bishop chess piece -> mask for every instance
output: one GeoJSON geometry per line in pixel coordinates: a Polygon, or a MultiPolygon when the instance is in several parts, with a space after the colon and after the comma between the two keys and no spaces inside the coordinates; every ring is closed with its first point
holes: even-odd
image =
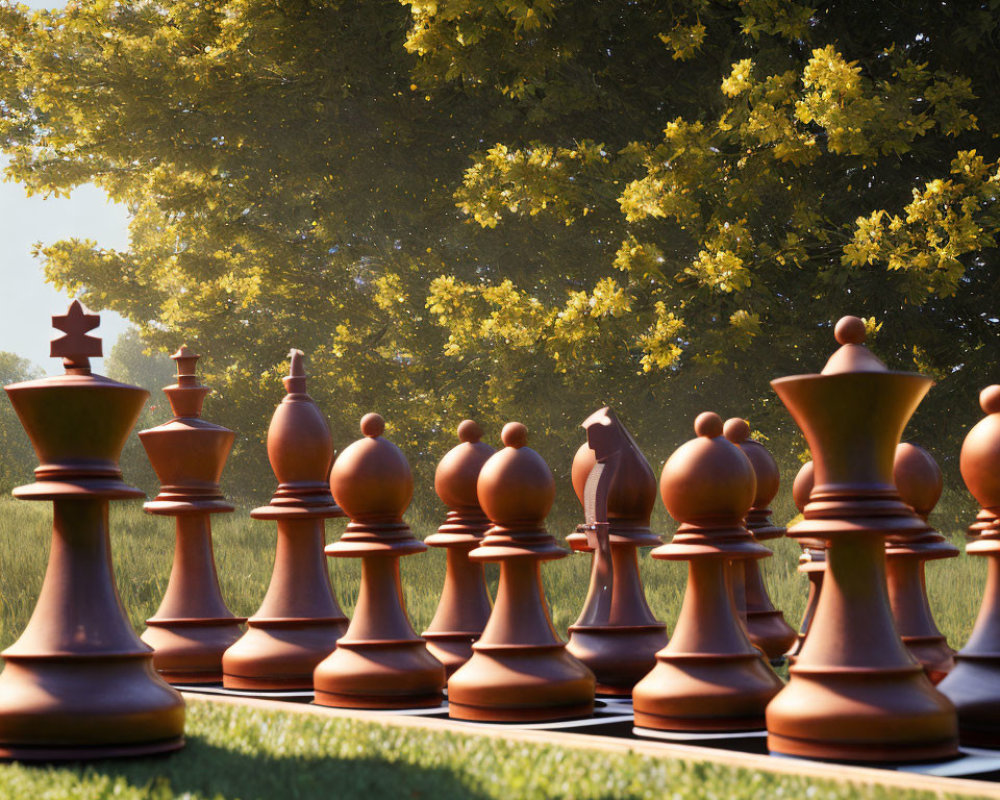
{"type": "MultiPolygon", "coordinates": [[[[782,612],[774,607],[766,589],[757,559],[745,559],[733,563],[734,574],[742,570],[743,580],[734,584],[734,591],[741,582],[744,593],[744,602],[737,601],[737,606],[744,610],[750,640],[765,653],[772,662],[779,662],[796,641],[797,633],[785,622],[782,612]]],[[[773,524],[769,505],[777,494],[781,482],[776,462],[764,446],[750,438],[750,425],[742,418],[732,418],[725,423],[724,434],[728,440],[740,447],[753,466],[756,479],[756,494],[746,519],[746,526],[757,542],[783,537],[786,529],[773,524]]]]}
{"type": "Polygon", "coordinates": [[[924,523],[924,530],[897,537],[891,535],[886,539],[887,579],[890,602],[897,629],[903,642],[934,683],[940,682],[954,666],[954,652],[935,624],[926,591],[925,566],[926,561],[959,556],[959,550],[926,522],[940,496],[943,486],[942,473],[933,457],[921,447],[910,443],[902,443],[896,448],[893,475],[901,500],[912,508],[924,523]]]}
{"type": "Polygon", "coordinates": [[[472,420],[464,420],[458,427],[459,444],[448,452],[438,464],[435,475],[435,491],[449,509],[446,519],[436,532],[424,540],[427,545],[446,548],[447,558],[444,586],[438,606],[429,627],[422,634],[428,649],[445,666],[448,677],[471,657],[473,643],[482,633],[492,608],[485,581],[483,565],[469,560],[468,553],[477,547],[490,524],[479,504],[476,487],[480,469],[495,451],[481,440],[484,431],[472,420]]]}
{"type": "Polygon", "coordinates": [[[838,761],[903,762],[949,758],[957,754],[957,721],[954,707],[934,686],[903,644],[896,630],[886,588],[885,537],[924,532],[926,525],[901,499],[893,482],[894,453],[906,423],[931,385],[931,380],[916,373],[891,372],[864,346],[865,324],[859,317],[844,317],[834,330],[840,348],[831,356],[822,373],[781,378],[771,383],[805,436],[813,457],[816,479],[804,512],[805,519],[787,532],[790,537],[823,539],[828,543],[825,582],[806,641],[790,670],[790,680],[767,708],[768,748],[781,754],[838,761]]]}
{"type": "Polygon", "coordinates": [[[615,464],[605,479],[610,482],[603,496],[603,506],[596,510],[607,516],[599,529],[592,523],[583,525],[567,538],[574,550],[594,553],[589,594],[580,617],[569,629],[568,651],[595,673],[597,694],[629,697],[633,687],[655,665],[655,653],[668,643],[665,625],[655,619],[647,603],[638,568],[637,547],[663,544],[661,539],[650,531],[650,518],[656,495],[656,480],[651,468],[629,433],[610,408],[603,408],[588,417],[582,424],[588,435],[588,441],[577,451],[572,468],[573,486],[582,505],[587,508],[586,492],[596,469],[604,469],[591,442],[592,432],[602,441],[611,437],[615,464]],[[607,551],[595,546],[606,539],[607,551]]]}
{"type": "MultiPolygon", "coordinates": [[[[807,575],[809,585],[806,606],[799,628],[799,632],[795,641],[786,656],[790,664],[794,662],[803,645],[814,615],[822,587],[825,570],[825,544],[822,540],[802,538],[798,542],[802,550],[799,560],[798,571],[807,575]]],[[[814,484],[814,466],[812,461],[808,461],[800,468],[793,483],[793,502],[801,515],[809,501],[809,496],[814,484]]]]}
{"type": "Polygon", "coordinates": [[[642,728],[686,732],[742,731],[763,728],[765,707],[783,684],[757,648],[752,644],[736,607],[729,578],[730,561],[767,557],[771,552],[756,542],[743,523],[757,491],[753,466],[742,450],[724,437],[722,419],[708,411],[698,416],[694,427],[697,438],[682,445],[664,465],[660,483],[661,496],[669,513],[681,524],[671,542],[652,551],[653,558],[689,561],[688,586],[670,643],[656,655],[657,666],[633,688],[635,725],[642,728]]]}
{"type": "Polygon", "coordinates": [[[176,517],[176,540],[173,564],[165,596],[141,638],[154,649],[153,665],[167,682],[183,684],[214,683],[222,681],[222,655],[242,634],[243,618],[234,617],[222,598],[214,559],[210,515],[234,511],[220,492],[219,480],[236,435],[228,429],[200,419],[203,402],[210,390],[199,383],[194,368],[199,357],[184,346],[172,356],[177,366],[177,383],[164,389],[175,417],[164,424],[138,434],[162,486],[159,495],[144,506],[146,513],[176,517]]]}
{"type": "Polygon", "coordinates": [[[955,666],[939,685],[939,689],[954,703],[957,709],[961,741],[963,745],[996,748],[1000,747],[1000,524],[996,521],[1000,511],[1000,385],[991,385],[980,393],[980,405],[986,416],[967,434],[961,450],[960,467],[963,479],[974,498],[993,519],[993,523],[966,546],[966,553],[985,557],[987,561],[987,579],[983,600],[972,634],[965,647],[955,655],[955,666]]]}
{"type": "Polygon", "coordinates": [[[268,459],[280,485],[268,505],[251,511],[251,518],[277,522],[277,545],[271,580],[260,608],[247,622],[249,630],[223,654],[223,683],[226,688],[258,690],[312,690],[313,669],[334,649],[348,622],[334,596],[323,552],[326,519],[344,515],[330,493],[327,478],[334,453],[331,435],[323,414],[307,392],[302,351],[291,350],[289,376],[283,379],[286,394],[272,417],[267,436],[268,459]]]}
{"type": "Polygon", "coordinates": [[[503,428],[501,438],[505,447],[490,458],[480,472],[477,487],[479,502],[492,524],[480,546],[468,556],[475,562],[500,562],[500,575],[495,607],[469,661],[452,675],[448,682],[449,715],[454,718],[493,722],[538,722],[587,716],[593,712],[595,681],[592,671],[569,653],[551,625],[540,577],[540,562],[566,557],[567,551],[557,546],[552,536],[545,531],[544,521],[554,501],[555,489],[552,474],[543,459],[527,445],[527,430],[521,423],[511,422],[503,428]]]}
{"type": "Polygon", "coordinates": [[[351,623],[334,652],[317,666],[314,676],[315,702],[320,705],[347,708],[409,708],[438,706],[442,703],[446,669],[429,651],[426,642],[415,633],[406,614],[400,581],[399,558],[425,551],[427,546],[415,538],[402,517],[413,496],[413,480],[408,461],[396,446],[382,436],[386,424],[381,416],[370,412],[361,419],[363,438],[349,445],[336,460],[330,475],[330,487],[351,521],[339,541],[326,547],[327,555],[338,558],[362,558],[361,586],[351,623]]]}
{"type": "Polygon", "coordinates": [[[102,355],[101,339],[87,334],[100,323],[75,300],[66,315],[53,317],[53,325],[66,334],[52,341],[51,356],[63,358],[66,374],[4,387],[39,459],[35,483],[14,489],[15,498],[53,502],[53,534],[47,570],[35,609],[21,637],[2,654],[6,665],[0,677],[0,757],[25,761],[82,760],[161,753],[183,747],[184,702],[179,694],[153,671],[152,650],[137,637],[121,605],[112,569],[108,521],[109,501],[143,497],[143,492],[124,483],[118,462],[122,449],[149,393],[92,373],[88,358],[102,355]]]}

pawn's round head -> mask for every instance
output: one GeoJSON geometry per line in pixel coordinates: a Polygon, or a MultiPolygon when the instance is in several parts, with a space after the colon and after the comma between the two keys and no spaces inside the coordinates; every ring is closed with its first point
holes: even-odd
{"type": "Polygon", "coordinates": [[[413,485],[412,473],[405,457],[396,445],[383,437],[385,422],[379,414],[369,413],[361,419],[361,430],[365,437],[347,446],[335,461],[330,472],[330,485],[332,494],[345,513],[355,522],[378,521],[400,518],[412,499],[413,485]]]}
{"type": "Polygon", "coordinates": [[[477,492],[480,505],[490,520],[496,525],[514,528],[541,528],[552,505],[555,494],[555,485],[551,471],[540,455],[527,445],[528,430],[522,423],[510,422],[502,428],[501,438],[505,447],[493,455],[483,466],[477,482],[477,492]]]}
{"type": "Polygon", "coordinates": [[[435,492],[450,510],[481,513],[477,492],[477,482],[482,467],[494,452],[493,448],[481,441],[483,430],[475,421],[467,419],[460,423],[457,430],[459,444],[448,451],[438,464],[435,473],[435,492]]]}

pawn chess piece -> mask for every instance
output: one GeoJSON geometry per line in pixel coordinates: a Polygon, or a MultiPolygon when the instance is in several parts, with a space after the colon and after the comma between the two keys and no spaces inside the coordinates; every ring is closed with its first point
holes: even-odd
{"type": "MultiPolygon", "coordinates": [[[[796,640],[786,655],[790,665],[794,662],[803,645],[814,615],[822,587],[825,570],[825,544],[822,540],[800,539],[799,544],[802,550],[799,560],[798,571],[806,574],[809,581],[809,588],[806,605],[796,640]]],[[[814,467],[812,461],[807,461],[800,469],[793,483],[793,501],[799,513],[803,513],[814,484],[814,467]]]]}
{"type": "Polygon", "coordinates": [[[183,747],[184,700],[153,671],[151,649],[137,637],[121,605],[112,569],[108,523],[108,501],[141,497],[144,493],[124,483],[117,460],[148,395],[144,389],[119,383],[91,372],[89,358],[102,355],[101,339],[86,334],[100,323],[75,300],[66,315],[53,317],[53,325],[66,334],[52,341],[51,356],[63,358],[66,374],[4,387],[41,463],[35,471],[36,483],[14,489],[15,498],[53,502],[53,534],[48,566],[35,609],[21,637],[2,654],[6,665],[0,677],[0,758],[23,761],[84,760],[163,753],[183,747]]]}
{"type": "Polygon", "coordinates": [[[495,607],[469,661],[452,675],[448,683],[449,715],[453,718],[492,722],[538,722],[587,716],[593,712],[595,684],[593,673],[569,653],[551,625],[540,577],[540,562],[566,557],[566,553],[545,530],[544,521],[552,505],[555,492],[553,477],[544,460],[527,445],[527,429],[520,423],[510,422],[501,430],[504,449],[491,456],[480,472],[477,489],[480,505],[493,524],[479,547],[468,556],[475,562],[500,562],[500,575],[495,607]]]}
{"type": "Polygon", "coordinates": [[[307,393],[302,351],[290,351],[290,374],[282,380],[287,393],[273,415],[267,437],[268,458],[279,484],[269,505],[251,510],[251,518],[277,522],[277,546],[271,580],[260,609],[247,621],[248,631],[223,654],[223,686],[243,690],[310,690],[314,667],[333,651],[348,622],[334,596],[323,552],[326,518],[344,516],[331,494],[326,480],[334,454],[330,431],[320,409],[307,393]]]}
{"type": "Polygon", "coordinates": [[[457,427],[460,444],[450,450],[438,464],[435,475],[435,491],[449,509],[446,520],[435,533],[425,539],[425,545],[447,548],[446,572],[443,591],[435,614],[429,627],[422,634],[428,649],[444,665],[448,677],[471,657],[473,643],[482,633],[492,608],[485,581],[483,565],[469,560],[468,553],[477,547],[490,524],[479,504],[475,486],[481,469],[495,450],[480,440],[484,432],[473,420],[465,420],[457,427]]]}
{"type": "Polygon", "coordinates": [[[235,438],[233,431],[200,419],[202,404],[210,390],[198,382],[194,367],[199,358],[184,346],[172,356],[177,365],[177,383],[164,389],[175,417],[166,423],[138,434],[162,486],[158,497],[144,505],[146,513],[176,517],[176,540],[173,564],[165,596],[141,638],[154,650],[153,665],[169,683],[193,684],[222,681],[222,654],[241,637],[244,618],[237,618],[229,611],[222,597],[214,559],[210,515],[233,511],[233,506],[224,499],[219,488],[219,479],[235,438]]]}
{"type": "Polygon", "coordinates": [[[697,438],[684,444],[668,459],[661,476],[660,491],[667,510],[681,525],[671,542],[652,551],[653,558],[689,561],[688,585],[674,632],[669,644],[656,655],[657,666],[633,688],[636,727],[683,732],[743,731],[763,728],[765,707],[783,684],[750,640],[737,610],[728,577],[730,561],[767,557],[771,552],[757,542],[742,523],[757,493],[753,466],[742,450],[724,437],[722,419],[708,411],[695,420],[697,438]]]}
{"type": "MultiPolygon", "coordinates": [[[[637,547],[663,544],[661,539],[650,531],[650,518],[656,495],[655,476],[632,437],[610,409],[604,408],[591,415],[581,425],[587,430],[596,425],[613,432],[620,443],[619,454],[607,497],[608,544],[610,561],[605,570],[607,579],[600,577],[599,553],[589,544],[585,524],[567,538],[574,550],[595,553],[592,569],[590,594],[579,619],[569,629],[568,651],[595,673],[597,694],[629,697],[633,687],[655,665],[655,653],[667,644],[666,625],[655,619],[647,603],[638,568],[637,547]],[[608,596],[605,610],[598,612],[599,590],[596,581],[608,584],[603,590],[608,596]]],[[[585,509],[585,488],[589,476],[597,465],[595,452],[588,441],[577,451],[572,468],[573,488],[585,509]]]]}
{"type": "Polygon", "coordinates": [[[314,674],[315,702],[320,705],[344,708],[409,708],[438,706],[442,703],[446,669],[429,651],[426,642],[414,632],[406,613],[400,583],[399,558],[425,551],[427,546],[415,538],[402,517],[413,496],[413,480],[408,462],[398,448],[382,436],[386,424],[379,414],[369,413],[360,420],[364,438],[353,443],[340,454],[330,474],[330,487],[351,521],[341,539],[325,549],[329,557],[362,558],[361,584],[352,622],[333,653],[318,665],[314,674]]]}
{"type": "Polygon", "coordinates": [[[922,665],[933,683],[939,683],[954,666],[954,652],[935,624],[926,591],[924,563],[929,560],[956,557],[960,551],[927,523],[927,519],[940,497],[943,486],[942,472],[933,458],[925,449],[910,443],[901,443],[896,449],[893,475],[901,500],[912,508],[925,524],[925,530],[898,537],[890,536],[886,540],[887,578],[890,602],[897,629],[903,642],[917,661],[922,665]]]}
{"type": "Polygon", "coordinates": [[[828,542],[824,584],[806,641],[789,671],[790,680],[767,708],[768,748],[784,755],[840,761],[877,762],[907,762],[948,758],[957,755],[957,721],[954,707],[933,685],[902,643],[894,623],[886,587],[885,538],[923,531],[926,525],[900,498],[893,481],[893,459],[903,428],[932,383],[916,373],[890,372],[864,345],[865,323],[857,317],[844,317],[836,325],[835,336],[841,347],[832,355],[821,374],[797,375],[774,380],[772,385],[804,434],[814,459],[815,483],[804,511],[804,520],[787,531],[792,538],[819,538],[828,542]]]}
{"type": "Polygon", "coordinates": [[[973,523],[970,524],[967,529],[967,539],[971,541],[976,539],[984,531],[992,527],[997,518],[986,509],[981,509],[978,513],[973,523]]]}
{"type": "MultiPolygon", "coordinates": [[[[782,612],[775,608],[768,594],[757,559],[745,559],[733,563],[734,573],[742,568],[743,576],[744,603],[737,600],[737,606],[743,610],[751,641],[765,653],[772,662],[779,662],[796,641],[797,633],[785,622],[782,612]]],[[[732,418],[725,423],[724,434],[727,439],[741,448],[754,468],[757,489],[755,497],[746,519],[746,527],[758,542],[783,537],[786,529],[773,525],[769,505],[779,491],[780,477],[776,462],[764,446],[750,438],[750,425],[742,418],[732,418]]]]}
{"type": "Polygon", "coordinates": [[[987,559],[987,580],[983,600],[972,634],[965,647],[954,656],[955,666],[937,687],[956,705],[962,745],[994,748],[1000,747],[1000,525],[996,521],[1000,511],[1000,385],[991,385],[980,393],[980,405],[986,416],[967,434],[961,450],[960,467],[963,478],[971,494],[993,519],[994,523],[966,546],[966,553],[983,556],[987,559]]]}

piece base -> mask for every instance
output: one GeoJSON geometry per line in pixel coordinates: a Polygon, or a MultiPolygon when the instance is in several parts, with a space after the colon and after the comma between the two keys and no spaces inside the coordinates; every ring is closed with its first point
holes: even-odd
{"type": "Polygon", "coordinates": [[[171,753],[180,749],[185,745],[185,740],[183,736],[159,741],[127,744],[92,746],[24,746],[0,744],[0,760],[5,761],[32,762],[65,762],[98,760],[116,758],[132,758],[171,753]]]}
{"type": "Polygon", "coordinates": [[[592,701],[573,705],[548,707],[482,707],[459,704],[449,699],[448,715],[454,719],[482,722],[515,723],[536,723],[584,718],[593,715],[594,706],[592,701]]]}
{"type": "Polygon", "coordinates": [[[667,731],[689,733],[710,733],[729,732],[733,733],[750,731],[763,730],[765,726],[765,720],[763,715],[754,717],[736,717],[692,718],[670,717],[636,711],[634,711],[634,723],[636,727],[662,731],[667,731]]]}
{"type": "Polygon", "coordinates": [[[894,764],[943,761],[960,756],[957,740],[952,740],[896,745],[885,743],[861,742],[857,743],[795,739],[769,733],[767,743],[769,751],[780,755],[838,762],[880,764],[894,764]]]}
{"type": "Polygon", "coordinates": [[[305,675],[277,676],[269,676],[255,677],[226,674],[222,676],[223,688],[227,689],[260,691],[277,690],[300,690],[313,691],[312,673],[305,675]]]}
{"type": "Polygon", "coordinates": [[[442,705],[443,697],[441,693],[396,696],[388,695],[355,695],[335,693],[316,690],[314,702],[318,705],[339,708],[368,709],[387,709],[432,708],[442,705]]]}

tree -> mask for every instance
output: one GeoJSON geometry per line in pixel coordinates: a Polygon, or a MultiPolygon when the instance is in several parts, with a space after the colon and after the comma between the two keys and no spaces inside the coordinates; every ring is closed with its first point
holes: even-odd
{"type": "MultiPolygon", "coordinates": [[[[16,486],[33,482],[32,471],[38,463],[29,439],[20,423],[12,405],[5,400],[0,405],[0,453],[4,454],[0,462],[0,491],[8,492],[16,486]]],[[[27,360],[10,352],[0,351],[0,386],[40,378],[43,374],[39,368],[27,360]]]]}

